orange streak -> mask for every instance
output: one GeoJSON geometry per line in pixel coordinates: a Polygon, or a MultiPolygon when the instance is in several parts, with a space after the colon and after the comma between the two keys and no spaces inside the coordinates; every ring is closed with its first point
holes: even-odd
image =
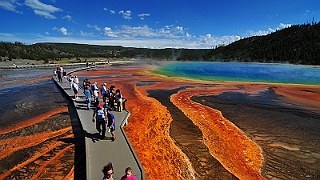
{"type": "MultiPolygon", "coordinates": [[[[61,145],[62,144],[64,143],[60,141],[61,142],[57,141],[59,142],[55,142],[54,145],[50,145],[49,147],[44,150],[46,151],[39,152],[26,161],[20,164],[19,164],[13,168],[6,172],[0,175],[0,179],[4,179],[5,178],[9,175],[14,171],[23,167],[33,162],[43,155],[49,152],[56,147],[61,145]]],[[[73,146],[75,145],[71,145],[69,146],[73,146]]]]}
{"type": "Polygon", "coordinates": [[[191,119],[195,125],[199,127],[203,133],[204,142],[210,150],[211,154],[219,160],[223,166],[240,179],[264,179],[260,172],[260,169],[262,165],[263,159],[260,148],[232,123],[223,117],[220,111],[207,107],[195,102],[191,101],[190,98],[195,95],[209,93],[215,88],[193,88],[195,89],[181,90],[176,94],[171,96],[171,100],[177,107],[183,111],[185,115],[191,119]]]}
{"type": "Polygon", "coordinates": [[[27,137],[16,136],[12,138],[0,140],[0,144],[4,148],[0,149],[0,160],[3,159],[8,156],[19,150],[24,149],[29,147],[34,146],[43,142],[47,140],[58,136],[64,134],[69,131],[72,130],[72,127],[66,127],[68,128],[61,129],[57,131],[53,132],[47,132],[35,134],[27,137]]]}
{"type": "Polygon", "coordinates": [[[39,178],[40,176],[44,171],[47,165],[54,163],[55,161],[56,160],[62,157],[64,153],[65,152],[74,146],[73,144],[71,145],[70,145],[66,147],[60,151],[59,152],[58,154],[53,157],[48,161],[45,162],[41,164],[40,168],[37,169],[38,173],[31,178],[31,180],[35,180],[39,178]]]}

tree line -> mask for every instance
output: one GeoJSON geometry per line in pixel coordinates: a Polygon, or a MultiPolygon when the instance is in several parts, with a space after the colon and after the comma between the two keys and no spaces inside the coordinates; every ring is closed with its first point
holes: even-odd
{"type": "Polygon", "coordinates": [[[63,58],[127,58],[155,59],[160,60],[178,60],[193,61],[203,59],[203,55],[211,51],[207,49],[200,49],[196,50],[188,49],[173,49],[169,48],[165,49],[157,49],[139,48],[116,46],[112,46],[90,45],[86,44],[64,43],[40,43],[29,45],[24,44],[20,42],[10,43],[12,42],[0,42],[0,54],[1,60],[23,59],[38,60],[43,60],[47,62],[50,60],[55,60],[59,61],[63,58]]]}
{"type": "Polygon", "coordinates": [[[309,24],[295,25],[264,36],[258,36],[242,39],[227,46],[219,47],[213,50],[206,55],[205,59],[213,61],[240,61],[249,62],[280,63],[302,64],[307,65],[320,65],[320,23],[307,23],[309,24]]]}

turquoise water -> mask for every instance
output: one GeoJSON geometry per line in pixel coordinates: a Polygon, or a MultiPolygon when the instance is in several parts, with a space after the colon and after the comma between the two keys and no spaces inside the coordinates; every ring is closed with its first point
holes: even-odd
{"type": "Polygon", "coordinates": [[[217,81],[232,81],[257,82],[274,83],[297,84],[320,85],[320,68],[313,67],[307,66],[291,65],[287,64],[271,64],[249,63],[236,63],[230,62],[226,63],[220,62],[175,62],[170,64],[162,66],[154,70],[155,73],[168,76],[175,77],[182,77],[196,79],[200,80],[217,81]]]}

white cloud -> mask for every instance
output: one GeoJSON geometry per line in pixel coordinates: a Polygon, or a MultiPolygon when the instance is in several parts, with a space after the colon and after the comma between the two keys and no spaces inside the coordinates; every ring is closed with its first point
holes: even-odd
{"type": "Polygon", "coordinates": [[[161,37],[157,34],[159,30],[154,30],[146,26],[136,27],[132,27],[126,26],[127,30],[132,30],[136,31],[135,34],[145,34],[144,38],[127,38],[123,36],[117,37],[118,34],[109,27],[104,27],[104,33],[108,33],[108,39],[104,39],[103,37],[98,37],[91,33],[81,31],[77,35],[79,36],[72,36],[65,27],[59,28],[56,27],[52,29],[65,35],[60,37],[54,36],[49,36],[49,32],[42,36],[41,35],[11,34],[6,34],[0,33],[0,39],[6,41],[13,42],[17,41],[31,44],[41,42],[49,42],[72,43],[77,43],[99,45],[112,45],[128,47],[135,47],[154,48],[158,49],[167,48],[174,48],[203,49],[214,48],[217,44],[213,43],[226,43],[229,41],[234,41],[239,38],[236,36],[214,37],[210,34],[198,37],[193,36],[189,33],[185,33],[186,35],[179,38],[171,38],[161,37]]]}
{"type": "Polygon", "coordinates": [[[70,35],[72,34],[67,32],[69,31],[64,27],[59,28],[55,27],[52,29],[59,32],[63,35],[70,35]]]}
{"type": "Polygon", "coordinates": [[[103,36],[104,34],[104,36],[113,37],[118,37],[113,31],[112,33],[112,29],[109,27],[105,27],[104,30],[103,36]]]}
{"type": "Polygon", "coordinates": [[[247,36],[263,36],[274,32],[278,30],[284,29],[292,26],[292,24],[287,24],[281,23],[277,26],[279,27],[274,28],[270,28],[270,27],[266,30],[250,31],[247,32],[247,36]]]}
{"type": "MultiPolygon", "coordinates": [[[[114,14],[117,13],[113,10],[109,10],[110,14],[114,14]]],[[[108,11],[108,9],[107,8],[103,8],[104,11],[108,11]]]]}
{"type": "Polygon", "coordinates": [[[159,32],[159,36],[167,38],[177,38],[186,36],[186,34],[184,32],[184,28],[180,26],[168,25],[164,27],[160,29],[159,28],[158,34],[159,32]]]}
{"type": "Polygon", "coordinates": [[[177,38],[187,36],[184,32],[184,28],[180,26],[176,26],[170,25],[163,27],[165,28],[157,29],[153,29],[147,26],[148,25],[140,26],[130,26],[124,25],[119,28],[114,30],[108,27],[104,28],[104,32],[103,35],[106,36],[113,37],[134,38],[177,38]]]}
{"type": "Polygon", "coordinates": [[[41,2],[38,0],[25,0],[25,5],[29,7],[35,11],[33,12],[37,15],[42,16],[47,19],[56,19],[56,18],[53,14],[53,13],[61,11],[63,11],[59,8],[55,7],[51,5],[45,4],[41,2]]]}
{"type": "Polygon", "coordinates": [[[63,19],[67,19],[68,21],[72,21],[72,16],[68,15],[66,15],[61,18],[63,19]]]}
{"type": "Polygon", "coordinates": [[[132,19],[131,14],[132,14],[130,10],[124,11],[122,10],[118,12],[120,13],[118,14],[122,15],[123,18],[128,20],[132,19]]]}
{"type": "MultiPolygon", "coordinates": [[[[160,29],[152,29],[146,25],[133,27],[124,25],[119,28],[114,30],[109,27],[105,27],[102,35],[111,38],[115,42],[125,41],[126,43],[130,41],[136,42],[139,38],[138,42],[147,41],[155,42],[158,41],[162,43],[167,42],[165,47],[161,48],[170,47],[195,48],[212,48],[218,45],[225,44],[223,45],[229,44],[235,41],[240,40],[240,36],[233,35],[229,36],[215,37],[209,34],[202,36],[196,37],[186,32],[184,27],[180,26],[168,25],[160,29]]],[[[153,47],[157,46],[158,49],[161,45],[159,44],[155,44],[147,47],[153,47]]]]}
{"type": "Polygon", "coordinates": [[[286,24],[280,23],[279,28],[280,26],[280,30],[281,29],[287,28],[292,26],[292,24],[286,24]]]}
{"type": "Polygon", "coordinates": [[[101,31],[101,28],[99,26],[95,25],[87,24],[86,26],[90,28],[95,29],[97,31],[101,31]]]}
{"type": "Polygon", "coordinates": [[[217,37],[210,35],[212,34],[207,34],[207,35],[199,37],[197,42],[200,44],[205,45],[212,47],[214,47],[218,45],[227,45],[231,43],[241,39],[241,37],[236,35],[226,36],[217,37]]]}
{"type": "Polygon", "coordinates": [[[79,34],[82,36],[93,36],[95,34],[92,33],[84,32],[81,30],[79,34]]]}
{"type": "Polygon", "coordinates": [[[11,11],[17,13],[23,13],[17,10],[17,6],[21,6],[21,4],[16,1],[18,0],[0,0],[0,7],[6,10],[11,11]]]}
{"type": "Polygon", "coordinates": [[[143,19],[144,21],[145,17],[149,17],[150,15],[151,14],[144,13],[142,14],[138,14],[138,18],[139,16],[142,21],[143,19]]]}
{"type": "MultiPolygon", "coordinates": [[[[13,34],[5,33],[0,33],[0,37],[13,37],[15,36],[13,34]]],[[[2,38],[0,38],[0,39],[1,39],[2,38]]]]}
{"type": "Polygon", "coordinates": [[[310,10],[306,10],[304,14],[303,12],[303,16],[307,16],[310,12],[310,10]]]}

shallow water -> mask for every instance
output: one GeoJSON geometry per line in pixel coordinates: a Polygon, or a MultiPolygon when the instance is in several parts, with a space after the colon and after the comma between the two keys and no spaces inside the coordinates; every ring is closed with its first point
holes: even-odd
{"type": "Polygon", "coordinates": [[[0,76],[2,80],[0,84],[0,110],[1,108],[0,119],[1,119],[0,124],[1,128],[2,128],[25,121],[27,119],[33,118],[47,112],[62,106],[65,102],[63,97],[59,94],[59,90],[55,87],[53,83],[50,79],[52,74],[51,75],[51,70],[43,69],[45,70],[39,70],[29,69],[27,70],[4,70],[0,71],[0,76]]]}
{"type": "Polygon", "coordinates": [[[250,63],[237,63],[205,62],[182,62],[184,63],[174,62],[176,63],[171,63],[165,66],[162,66],[154,70],[154,72],[160,74],[170,76],[184,77],[188,78],[204,80],[215,81],[226,81],[249,82],[259,82],[278,83],[299,84],[320,85],[320,68],[311,67],[307,66],[303,66],[284,64],[272,64],[250,63]]]}

